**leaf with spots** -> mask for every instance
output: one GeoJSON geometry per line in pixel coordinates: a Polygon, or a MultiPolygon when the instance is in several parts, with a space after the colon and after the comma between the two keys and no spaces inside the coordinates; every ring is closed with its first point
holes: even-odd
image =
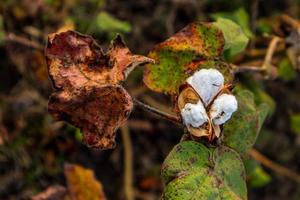
{"type": "Polygon", "coordinates": [[[241,91],[237,92],[236,96],[238,103],[238,109],[233,115],[231,119],[224,126],[223,132],[224,136],[224,144],[235,150],[240,153],[247,153],[254,144],[260,131],[262,125],[270,109],[269,104],[263,103],[258,106],[255,104],[252,93],[246,90],[241,91]]]}
{"type": "Polygon", "coordinates": [[[132,54],[119,36],[113,41],[107,53],[103,52],[100,46],[96,43],[92,37],[80,34],[73,31],[68,31],[49,36],[45,54],[46,54],[49,75],[53,84],[55,91],[50,98],[48,107],[49,111],[56,120],[64,120],[80,128],[84,134],[83,139],[85,143],[89,146],[97,148],[113,148],[115,145],[114,139],[116,129],[124,123],[132,110],[133,104],[130,96],[125,89],[121,86],[121,82],[124,81],[130,72],[135,66],[153,61],[151,59],[143,56],[132,54]]]}
{"type": "Polygon", "coordinates": [[[247,190],[245,180],[245,170],[239,155],[234,151],[228,147],[222,146],[215,148],[209,148],[200,143],[192,141],[186,141],[180,143],[174,147],[164,162],[162,169],[162,175],[166,184],[167,184],[163,194],[162,199],[167,200],[179,200],[202,199],[226,199],[230,200],[237,199],[247,199],[247,190]]]}
{"type": "MultiPolygon", "coordinates": [[[[190,75],[195,71],[206,65],[212,64],[208,61],[210,60],[218,59],[222,55],[224,43],[224,38],[221,30],[212,24],[208,23],[192,23],[165,41],[155,46],[148,56],[156,61],[154,64],[148,64],[145,69],[144,74],[144,83],[152,90],[169,94],[177,94],[179,87],[186,79],[190,75]]],[[[219,66],[224,64],[218,62],[219,66]]],[[[225,72],[229,70],[225,68],[225,72]]]]}

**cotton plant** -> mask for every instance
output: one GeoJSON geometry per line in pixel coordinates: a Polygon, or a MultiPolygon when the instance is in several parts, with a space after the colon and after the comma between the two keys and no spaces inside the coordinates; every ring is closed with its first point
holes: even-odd
{"type": "Polygon", "coordinates": [[[214,69],[201,69],[195,73],[186,80],[187,86],[181,93],[179,96],[179,100],[178,104],[181,114],[182,119],[184,123],[187,127],[189,131],[193,136],[200,137],[207,137],[210,141],[217,137],[220,137],[221,128],[219,127],[231,118],[232,114],[237,110],[238,106],[237,100],[234,95],[232,95],[229,89],[231,85],[224,85],[224,77],[218,70],[214,69]]]}
{"type": "Polygon", "coordinates": [[[48,41],[45,53],[50,77],[54,87],[54,91],[50,98],[48,106],[49,113],[57,120],[63,120],[81,129],[84,143],[91,148],[110,149],[116,146],[115,140],[116,130],[126,122],[134,106],[144,109],[176,123],[184,124],[190,133],[191,137],[177,144],[169,154],[163,164],[161,174],[166,185],[161,200],[208,199],[212,197],[219,199],[247,199],[246,172],[240,157],[250,151],[256,139],[263,122],[268,113],[268,108],[266,104],[256,105],[253,99],[253,95],[248,91],[238,91],[235,97],[231,92],[231,85],[225,83],[231,83],[234,79],[234,68],[223,60],[224,52],[235,54],[243,50],[247,45],[248,40],[238,25],[227,19],[222,19],[212,23],[202,22],[192,23],[166,40],[156,45],[147,57],[132,53],[119,35],[112,42],[107,52],[103,51],[100,46],[92,37],[73,31],[60,32],[49,35],[48,41]],[[172,99],[177,98],[177,113],[169,114],[145,104],[129,94],[123,86],[130,71],[136,66],[145,63],[143,79],[146,86],[153,91],[170,95],[172,99]],[[212,145],[224,130],[224,140],[216,145],[212,145]],[[239,103],[238,113],[232,117],[238,106],[237,99],[239,103]],[[231,124],[222,126],[232,118],[231,124]],[[210,65],[212,69],[202,69],[210,65]],[[208,141],[198,140],[206,137],[208,141]]]}

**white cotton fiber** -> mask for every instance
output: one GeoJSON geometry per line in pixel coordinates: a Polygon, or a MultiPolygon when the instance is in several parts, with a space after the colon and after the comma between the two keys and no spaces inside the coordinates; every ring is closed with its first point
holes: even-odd
{"type": "Polygon", "coordinates": [[[210,102],[223,86],[224,82],[224,78],[222,74],[219,71],[215,69],[201,69],[193,74],[192,76],[187,79],[187,83],[189,83],[195,90],[199,95],[203,101],[206,107],[210,102]]]}
{"type": "Polygon", "coordinates": [[[210,111],[210,116],[212,120],[215,125],[220,125],[226,122],[237,109],[238,108],[238,104],[236,99],[235,96],[228,94],[222,94],[216,99],[215,100],[212,105],[210,111]]]}
{"type": "Polygon", "coordinates": [[[197,104],[187,103],[183,109],[181,111],[182,118],[185,124],[187,125],[191,125],[191,126],[196,128],[199,127],[208,121],[208,117],[206,113],[206,111],[201,101],[200,100],[197,104]]]}

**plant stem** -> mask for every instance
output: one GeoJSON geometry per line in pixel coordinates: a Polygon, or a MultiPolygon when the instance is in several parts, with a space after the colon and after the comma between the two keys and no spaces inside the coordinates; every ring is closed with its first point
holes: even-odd
{"type": "Polygon", "coordinates": [[[261,66],[254,66],[250,65],[242,66],[237,66],[233,64],[230,64],[233,70],[234,74],[244,72],[258,72],[263,73],[266,75],[265,78],[268,78],[276,76],[277,75],[273,73],[272,70],[274,67],[272,64],[272,60],[273,56],[276,51],[278,44],[283,41],[283,38],[281,38],[277,36],[273,36],[268,46],[264,60],[261,66]]]}
{"type": "Polygon", "coordinates": [[[296,20],[289,16],[285,14],[284,13],[281,17],[281,20],[287,24],[288,24],[292,27],[297,30],[300,30],[300,23],[296,20]]]}
{"type": "Polygon", "coordinates": [[[9,33],[5,39],[6,41],[10,41],[18,43],[28,47],[33,48],[38,50],[43,51],[44,47],[39,43],[32,40],[30,40],[24,37],[18,36],[12,33],[9,33]]]}
{"type": "Polygon", "coordinates": [[[271,63],[273,56],[274,53],[279,42],[282,41],[282,38],[275,36],[274,36],[269,44],[264,61],[262,68],[266,71],[267,75],[271,75],[272,67],[272,63],[271,63]]]}
{"type": "Polygon", "coordinates": [[[249,72],[264,72],[264,68],[255,66],[237,66],[233,64],[231,64],[232,69],[233,67],[234,73],[234,74],[238,73],[249,72]]]}
{"type": "Polygon", "coordinates": [[[250,156],[254,159],[258,161],[263,165],[268,168],[283,176],[290,178],[290,179],[295,181],[299,183],[300,181],[300,175],[297,173],[289,169],[274,162],[262,154],[258,151],[254,149],[252,149],[249,153],[250,156]]]}
{"type": "Polygon", "coordinates": [[[124,191],[126,199],[127,200],[133,200],[134,198],[133,179],[133,153],[132,146],[129,129],[127,125],[125,125],[121,127],[121,131],[124,148],[124,191]]]}
{"type": "Polygon", "coordinates": [[[134,99],[133,100],[135,105],[144,110],[155,114],[170,121],[174,122],[181,125],[182,124],[182,120],[177,115],[164,112],[155,108],[151,107],[151,106],[139,101],[140,100],[134,99]]]}

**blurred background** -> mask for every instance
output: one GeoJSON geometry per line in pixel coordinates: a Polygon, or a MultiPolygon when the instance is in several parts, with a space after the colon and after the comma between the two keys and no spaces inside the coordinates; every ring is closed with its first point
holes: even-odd
{"type": "MultiPolygon", "coordinates": [[[[179,142],[183,132],[182,128],[156,116],[138,109],[134,109],[122,134],[119,129],[116,140],[118,145],[115,149],[102,151],[90,149],[82,144],[80,130],[63,122],[54,122],[47,111],[47,102],[52,90],[43,53],[48,34],[62,28],[76,30],[82,33],[91,35],[106,49],[110,41],[117,33],[121,33],[128,46],[134,53],[145,55],[158,43],[163,41],[189,23],[197,20],[212,21],[220,17],[229,18],[240,25],[251,41],[246,51],[240,55],[226,57],[227,60],[238,65],[246,65],[261,66],[264,61],[268,46],[273,36],[281,37],[286,42],[277,45],[270,64],[274,72],[270,74],[242,73],[237,76],[236,87],[250,89],[255,95],[255,102],[267,101],[273,110],[265,123],[255,146],[256,151],[266,156],[262,157],[253,154],[246,158],[247,179],[249,199],[300,199],[300,130],[300,20],[300,0],[294,0],[131,0],[0,0],[0,199],[27,199],[53,185],[65,185],[64,163],[74,163],[93,170],[98,181],[102,183],[107,199],[125,199],[124,188],[132,190],[136,199],[158,199],[164,187],[160,177],[160,166],[172,147],[179,142]],[[132,169],[133,175],[124,176],[126,165],[132,169]],[[287,13],[283,24],[278,18],[287,13]],[[128,180],[133,182],[133,187],[125,186],[128,180]]],[[[167,96],[153,93],[145,87],[142,81],[143,68],[138,68],[130,76],[125,86],[132,95],[144,102],[165,111],[171,111],[171,99],[167,96]]]]}

